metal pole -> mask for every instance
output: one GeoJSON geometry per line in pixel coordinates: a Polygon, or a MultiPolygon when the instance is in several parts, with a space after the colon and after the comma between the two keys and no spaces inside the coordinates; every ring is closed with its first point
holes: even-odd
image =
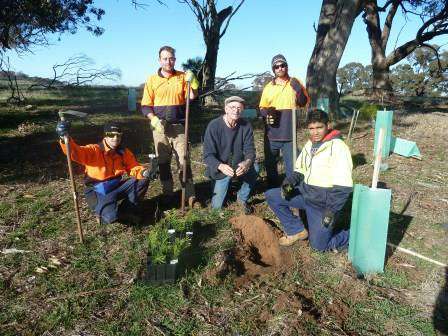
{"type": "MultiPolygon", "coordinates": [[[[69,140],[69,139],[68,135],[64,136],[64,142],[66,146],[66,154],[69,173],[70,178],[73,197],[76,217],[77,221],[77,227],[79,239],[81,243],[84,243],[84,239],[82,226],[81,221],[78,199],[76,187],[74,180],[73,167],[72,168],[71,155],[71,150],[69,140]]],[[[66,119],[61,115],[60,119],[63,121],[66,119]]]]}
{"type": "Polygon", "coordinates": [[[188,80],[187,85],[186,107],[185,116],[185,131],[184,136],[185,140],[184,147],[183,173],[182,180],[182,186],[181,207],[181,212],[185,212],[186,194],[187,171],[188,147],[188,137],[189,121],[190,99],[190,92],[191,84],[188,80]]]}
{"type": "Polygon", "coordinates": [[[296,135],[297,131],[297,121],[296,108],[293,108],[292,111],[292,147],[293,145],[292,153],[293,171],[294,169],[295,164],[297,157],[297,139],[296,135]]]}

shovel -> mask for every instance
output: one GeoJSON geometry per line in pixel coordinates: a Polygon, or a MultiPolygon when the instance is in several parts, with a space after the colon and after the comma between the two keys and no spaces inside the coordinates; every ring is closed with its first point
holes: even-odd
{"type": "Polygon", "coordinates": [[[189,123],[190,101],[190,92],[191,82],[187,81],[186,109],[185,112],[185,131],[184,136],[185,140],[184,147],[184,156],[182,176],[182,183],[181,204],[180,209],[182,214],[185,212],[186,194],[187,172],[187,167],[189,155],[188,146],[188,137],[189,123]]]}
{"type": "MultiPolygon", "coordinates": [[[[73,168],[71,158],[71,149],[68,135],[64,135],[64,141],[66,148],[66,152],[67,162],[70,179],[75,212],[77,223],[77,227],[79,239],[81,243],[84,243],[84,239],[83,230],[81,222],[80,212],[78,199],[78,195],[75,184],[74,177],[73,168]]],[[[71,115],[83,118],[87,117],[87,113],[77,111],[69,110],[64,111],[60,110],[58,113],[61,121],[64,121],[66,119],[65,115],[71,115]]]]}
{"type": "Polygon", "coordinates": [[[349,259],[358,274],[364,275],[368,274],[384,272],[384,266],[388,228],[391,196],[391,189],[378,189],[377,186],[383,150],[383,144],[386,133],[384,128],[380,128],[378,136],[378,145],[376,148],[376,154],[374,166],[374,170],[371,188],[356,183],[354,188],[351,218],[349,245],[349,259]]]}

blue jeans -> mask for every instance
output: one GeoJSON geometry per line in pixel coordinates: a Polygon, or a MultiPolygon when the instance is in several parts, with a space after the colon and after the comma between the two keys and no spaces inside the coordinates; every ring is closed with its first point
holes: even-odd
{"type": "MultiPolygon", "coordinates": [[[[237,197],[239,201],[244,203],[248,201],[251,192],[256,184],[257,174],[256,167],[252,166],[247,173],[237,178],[243,182],[237,194],[237,197]]],[[[212,198],[211,203],[213,209],[220,209],[222,206],[226,197],[229,185],[230,185],[232,178],[227,176],[222,179],[215,180],[213,194],[212,198]]]]}
{"type": "Polygon", "coordinates": [[[149,180],[145,179],[140,179],[130,178],[123,182],[115,189],[105,195],[95,192],[92,187],[86,189],[85,194],[87,202],[96,215],[101,217],[101,222],[107,224],[115,222],[118,218],[118,211],[131,211],[137,206],[138,202],[145,194],[149,185],[149,180]],[[119,209],[118,204],[119,200],[124,200],[119,209]]]}
{"type": "Polygon", "coordinates": [[[311,247],[317,250],[322,251],[333,249],[342,249],[348,246],[349,238],[349,230],[334,231],[327,228],[322,225],[322,221],[324,209],[312,206],[306,202],[301,194],[296,195],[291,200],[286,200],[281,197],[281,192],[280,188],[274,188],[265,192],[266,200],[269,206],[279,219],[287,235],[294,235],[304,230],[304,225],[300,217],[295,216],[292,212],[290,208],[296,208],[305,210],[308,224],[309,240],[311,247]]]}
{"type": "Polygon", "coordinates": [[[286,176],[291,176],[293,172],[294,162],[293,163],[292,151],[293,147],[292,145],[292,141],[275,141],[269,140],[267,136],[265,136],[264,146],[265,164],[266,171],[268,183],[272,186],[278,186],[279,182],[278,180],[279,176],[277,166],[279,161],[280,155],[280,151],[283,158],[285,169],[286,176]]]}

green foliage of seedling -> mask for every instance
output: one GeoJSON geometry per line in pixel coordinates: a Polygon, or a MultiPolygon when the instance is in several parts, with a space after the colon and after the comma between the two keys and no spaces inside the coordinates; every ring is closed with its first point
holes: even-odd
{"type": "Polygon", "coordinates": [[[375,118],[377,112],[380,108],[378,105],[365,103],[360,107],[359,112],[359,118],[365,120],[371,120],[375,118]]]}
{"type": "Polygon", "coordinates": [[[160,226],[156,226],[149,232],[148,237],[148,252],[151,257],[152,264],[162,264],[166,262],[166,259],[169,254],[171,248],[169,240],[169,235],[167,231],[164,227],[160,226]]]}
{"type": "Polygon", "coordinates": [[[173,229],[179,232],[192,231],[194,224],[201,222],[201,215],[199,211],[195,210],[188,211],[185,215],[181,217],[175,210],[172,210],[167,212],[165,217],[160,224],[165,226],[169,229],[173,229]]]}
{"type": "Polygon", "coordinates": [[[184,250],[189,246],[190,242],[188,238],[176,238],[173,244],[172,245],[172,258],[174,259],[178,259],[182,252],[184,250]]]}

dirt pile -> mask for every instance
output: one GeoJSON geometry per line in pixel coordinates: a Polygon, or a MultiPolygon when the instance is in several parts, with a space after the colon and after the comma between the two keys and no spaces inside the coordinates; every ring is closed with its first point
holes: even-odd
{"type": "Polygon", "coordinates": [[[218,278],[222,278],[229,274],[237,275],[236,286],[243,286],[262,276],[276,274],[285,272],[291,267],[292,261],[291,251],[287,249],[281,249],[278,243],[278,238],[282,235],[280,231],[268,222],[263,219],[256,216],[242,216],[232,217],[229,221],[235,230],[236,236],[236,245],[232,248],[223,252],[218,257],[217,267],[213,272],[218,278]]]}

